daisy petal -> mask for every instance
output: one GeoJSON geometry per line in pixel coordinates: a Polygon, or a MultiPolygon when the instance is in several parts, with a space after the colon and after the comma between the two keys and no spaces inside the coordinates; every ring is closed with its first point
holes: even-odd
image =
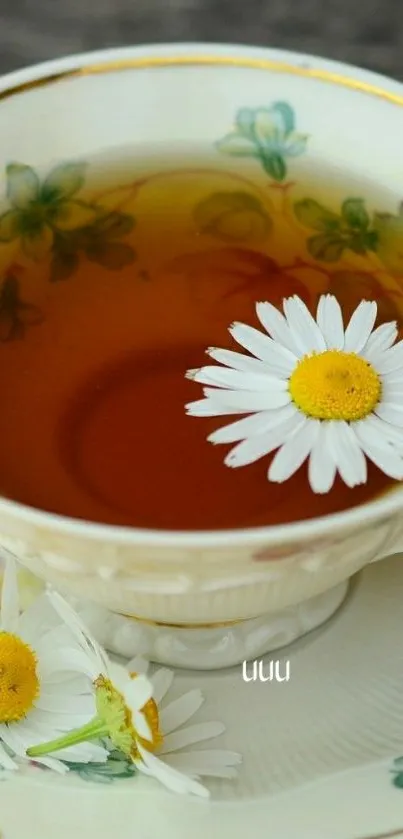
{"type": "Polygon", "coordinates": [[[50,757],[39,757],[35,758],[35,763],[63,775],[69,773],[69,767],[61,761],[56,759],[49,756],[50,757]]]}
{"type": "Polygon", "coordinates": [[[382,402],[391,403],[403,401],[403,375],[400,380],[390,381],[388,379],[387,375],[382,378],[382,402]]]}
{"type": "MultiPolygon", "coordinates": [[[[142,709],[152,697],[152,685],[149,679],[143,675],[139,675],[122,685],[122,691],[127,697],[131,705],[137,709],[142,709]]],[[[119,688],[119,680],[112,679],[118,688],[119,688]]]]}
{"type": "Polygon", "coordinates": [[[136,656],[127,663],[125,668],[130,674],[143,675],[147,675],[149,668],[149,662],[141,656],[136,656]]]}
{"type": "Polygon", "coordinates": [[[268,371],[260,373],[243,372],[215,366],[208,366],[195,370],[190,370],[185,374],[187,378],[199,383],[221,388],[237,389],[249,391],[257,391],[266,390],[277,385],[278,379],[270,375],[268,371]]]}
{"type": "Polygon", "coordinates": [[[208,790],[202,785],[196,781],[179,772],[148,752],[139,744],[139,750],[142,760],[135,761],[135,764],[140,771],[153,777],[160,782],[166,787],[172,791],[181,794],[192,793],[201,797],[208,798],[209,794],[208,790]]]}
{"type": "Polygon", "coordinates": [[[166,736],[189,720],[199,709],[204,701],[202,693],[199,689],[195,689],[185,694],[162,709],[160,714],[161,724],[161,728],[166,736]]]}
{"type": "Polygon", "coordinates": [[[204,388],[204,396],[209,399],[219,407],[224,407],[238,409],[242,410],[247,409],[251,412],[262,410],[271,410],[277,408],[282,407],[290,402],[290,395],[286,387],[286,383],[278,381],[275,388],[274,387],[267,391],[260,392],[216,390],[211,388],[204,388]]]}
{"type": "Polygon", "coordinates": [[[380,356],[377,360],[377,371],[381,374],[386,374],[401,369],[403,366],[403,341],[399,341],[380,355],[380,356]]]}
{"type": "Polygon", "coordinates": [[[370,414],[365,419],[361,421],[360,425],[365,424],[375,438],[381,439],[390,444],[395,446],[403,451],[403,429],[390,424],[374,414],[370,414]]]}
{"type": "Polygon", "coordinates": [[[344,483],[351,488],[358,485],[365,483],[367,479],[367,467],[365,458],[351,425],[346,422],[340,421],[329,421],[327,431],[329,450],[344,483]]]}
{"type": "Polygon", "coordinates": [[[398,334],[397,326],[396,322],[392,322],[388,323],[385,323],[376,328],[369,337],[365,345],[361,351],[360,355],[370,362],[376,365],[379,355],[383,353],[391,347],[396,339],[398,334]]]}
{"type": "Polygon", "coordinates": [[[289,376],[294,368],[296,361],[295,355],[287,349],[253,327],[240,323],[234,323],[230,328],[230,333],[236,341],[253,355],[268,364],[273,372],[278,373],[283,376],[289,376]]]}
{"type": "Polygon", "coordinates": [[[329,447],[327,429],[328,427],[326,423],[321,423],[317,440],[313,446],[309,457],[308,476],[310,485],[313,491],[318,494],[325,494],[332,488],[336,475],[336,466],[329,447]]]}
{"type": "Polygon", "coordinates": [[[296,414],[295,404],[291,403],[275,411],[262,411],[244,418],[221,428],[209,435],[208,441],[214,444],[230,443],[267,433],[296,414]]]}
{"type": "Polygon", "coordinates": [[[267,365],[259,359],[249,357],[249,356],[229,350],[209,347],[206,352],[209,356],[218,363],[235,370],[256,373],[264,373],[267,369],[267,365]]]}
{"type": "MultiPolygon", "coordinates": [[[[95,702],[93,697],[89,692],[87,696],[70,694],[66,704],[66,691],[55,691],[49,690],[49,686],[45,685],[44,689],[40,693],[36,701],[36,708],[48,714],[58,713],[67,715],[68,719],[72,715],[81,715],[85,719],[90,719],[91,715],[95,715],[95,702]]],[[[74,727],[70,724],[70,728],[74,727]]]]}
{"type": "Polygon", "coordinates": [[[153,700],[159,705],[169,691],[174,679],[174,672],[166,668],[161,668],[151,676],[151,680],[153,687],[153,700]]]}
{"type": "Polygon", "coordinates": [[[266,433],[256,436],[251,437],[241,442],[229,452],[225,459],[225,465],[234,468],[250,464],[255,462],[276,449],[284,443],[290,435],[296,433],[305,425],[306,419],[294,408],[294,413],[288,420],[279,422],[266,433]]]}
{"type": "Polygon", "coordinates": [[[160,751],[161,755],[169,752],[177,751],[190,745],[217,737],[225,731],[225,726],[219,722],[211,722],[209,723],[201,723],[190,726],[182,730],[174,732],[164,737],[164,743],[160,751]]]}
{"type": "Polygon", "coordinates": [[[345,332],[344,348],[345,352],[353,352],[358,353],[363,349],[369,338],[375,322],[377,314],[377,304],[374,302],[370,302],[363,300],[355,310],[350,320],[345,332]]]}
{"type": "Polygon", "coordinates": [[[363,423],[357,422],[354,427],[354,431],[357,437],[359,443],[366,455],[382,472],[392,478],[399,480],[403,480],[403,459],[398,454],[395,448],[385,442],[375,437],[372,429],[364,421],[363,423]]]}
{"type": "Polygon", "coordinates": [[[341,308],[337,300],[333,295],[327,294],[320,297],[318,302],[317,313],[317,324],[323,335],[328,349],[337,349],[342,350],[344,346],[344,328],[341,308]]]}
{"type": "Polygon", "coordinates": [[[284,316],[278,309],[268,302],[260,302],[256,304],[256,310],[259,321],[273,339],[291,352],[295,357],[296,361],[300,354],[299,350],[290,329],[284,316]]]}
{"type": "Polygon", "coordinates": [[[68,603],[56,591],[48,591],[47,596],[64,623],[69,627],[84,651],[88,653],[99,668],[99,673],[108,667],[108,660],[103,650],[92,637],[88,629],[80,617],[68,603]]]}
{"type": "Polygon", "coordinates": [[[316,442],[319,432],[320,421],[307,418],[305,418],[298,431],[291,436],[279,450],[274,457],[268,472],[268,480],[274,482],[281,483],[285,481],[299,469],[309,455],[316,442]]]}
{"type": "Polygon", "coordinates": [[[8,555],[5,566],[3,581],[1,592],[0,613],[0,625],[2,630],[11,633],[15,633],[18,625],[19,613],[19,601],[17,571],[17,566],[14,558],[8,555]]]}
{"type": "Polygon", "coordinates": [[[397,427],[403,428],[403,405],[389,402],[381,402],[374,410],[375,414],[381,419],[390,424],[397,427]]]}
{"type": "Polygon", "coordinates": [[[284,300],[283,306],[288,325],[293,335],[295,341],[301,353],[321,352],[326,350],[326,342],[319,327],[306,306],[300,298],[296,296],[284,300]]]}
{"type": "Polygon", "coordinates": [[[142,712],[138,711],[134,711],[133,716],[133,723],[137,733],[144,740],[148,742],[152,743],[153,737],[152,732],[145,716],[142,712]]]}
{"type": "Polygon", "coordinates": [[[226,405],[219,405],[212,399],[206,398],[186,404],[185,409],[189,416],[201,417],[230,416],[228,415],[248,414],[252,411],[247,407],[243,409],[235,408],[230,408],[226,405]]]}
{"type": "MultiPolygon", "coordinates": [[[[18,769],[17,765],[7,753],[3,747],[0,741],[0,767],[3,769],[12,771],[18,769]]],[[[1,738],[1,732],[2,726],[0,726],[0,740],[1,738]]]]}

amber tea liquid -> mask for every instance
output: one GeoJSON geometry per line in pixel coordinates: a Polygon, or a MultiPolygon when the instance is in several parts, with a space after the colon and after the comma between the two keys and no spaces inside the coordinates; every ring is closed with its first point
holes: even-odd
{"type": "MultiPolygon", "coordinates": [[[[351,490],[338,480],[328,496],[315,496],[308,487],[306,466],[284,485],[270,484],[266,478],[269,458],[233,471],[222,463],[229,447],[212,445],[205,440],[211,431],[236,418],[201,419],[186,416],[185,403],[202,397],[202,387],[185,379],[185,370],[209,363],[204,351],[208,346],[233,347],[227,328],[235,320],[256,325],[255,301],[268,300],[279,305],[284,296],[299,294],[314,312],[319,293],[330,290],[338,296],[347,317],[363,297],[379,300],[382,320],[400,318],[400,290],[395,281],[358,256],[346,253],[336,264],[315,262],[306,249],[307,231],[292,217],[292,187],[272,188],[255,169],[253,174],[206,163],[161,166],[132,168],[82,190],[82,200],[97,210],[87,225],[62,234],[56,230],[53,250],[36,261],[28,257],[20,241],[1,256],[2,284],[0,295],[0,383],[3,403],[0,413],[0,491],[4,496],[43,510],[102,523],[177,530],[243,528],[296,521],[337,512],[362,503],[390,487],[392,482],[371,466],[367,485],[351,490]]],[[[300,197],[316,191],[312,181],[298,186],[300,197]]],[[[337,205],[338,197],[333,186],[327,190],[327,204],[337,205]]]]}

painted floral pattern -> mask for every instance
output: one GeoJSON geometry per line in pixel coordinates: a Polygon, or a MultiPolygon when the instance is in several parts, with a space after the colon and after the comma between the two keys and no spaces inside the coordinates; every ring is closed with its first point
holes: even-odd
{"type": "Polygon", "coordinates": [[[266,173],[275,180],[281,182],[287,177],[287,159],[299,156],[305,151],[309,136],[296,132],[295,116],[293,108],[287,102],[277,102],[269,107],[264,107],[255,109],[243,108],[238,111],[235,122],[235,130],[227,135],[216,144],[220,152],[237,157],[251,157],[258,160],[266,173]]]}
{"type": "MultiPolygon", "coordinates": [[[[277,101],[257,107],[242,107],[236,112],[234,128],[215,144],[221,156],[238,160],[240,168],[224,174],[223,189],[210,190],[190,207],[189,229],[212,243],[203,250],[183,254],[169,263],[168,269],[189,277],[189,293],[197,300],[202,294],[210,298],[216,312],[223,316],[228,302],[226,284],[232,287],[231,305],[236,305],[235,297],[254,284],[257,299],[269,298],[278,305],[286,295],[297,294],[314,306],[316,291],[336,293],[347,314],[365,297],[378,299],[380,321],[396,319],[396,306],[403,305],[403,292],[393,279],[403,277],[403,204],[394,212],[373,211],[362,196],[348,196],[337,206],[328,206],[313,195],[304,196],[297,175],[297,158],[309,152],[309,136],[301,130],[294,107],[289,102],[277,101]],[[276,249],[286,229],[292,243],[289,264],[278,256],[276,249]],[[242,170],[242,158],[257,164],[253,178],[242,170]],[[318,286],[313,288],[307,271],[322,274],[318,286]],[[233,290],[234,276],[239,277],[239,285],[233,290]]],[[[132,282],[152,282],[152,271],[135,251],[133,240],[140,192],[168,173],[154,172],[94,197],[88,191],[88,162],[68,161],[59,163],[43,176],[25,162],[11,162],[6,168],[6,206],[0,217],[0,249],[14,244],[19,251],[10,251],[13,264],[4,263],[0,277],[0,343],[22,338],[30,328],[40,324],[43,318],[23,277],[27,264],[39,263],[48,282],[57,283],[72,278],[85,261],[95,263],[109,272],[120,271],[137,260],[132,282]]],[[[182,169],[191,175],[192,169],[182,169]]]]}
{"type": "Polygon", "coordinates": [[[20,282],[13,268],[10,268],[4,278],[0,288],[0,342],[8,342],[18,338],[23,338],[28,327],[41,323],[43,318],[39,308],[24,300],[21,295],[20,286],[20,282]]]}
{"type": "Polygon", "coordinates": [[[58,165],[42,180],[32,166],[14,161],[6,167],[6,189],[9,209],[0,216],[0,243],[8,243],[19,239],[23,254],[30,259],[40,261],[51,258],[50,277],[52,281],[64,280],[71,276],[77,268],[81,251],[88,258],[109,269],[119,269],[135,259],[134,249],[119,240],[134,228],[134,219],[122,213],[106,211],[95,202],[85,200],[79,195],[85,183],[87,164],[80,162],[69,162],[58,165]]]}
{"type": "MultiPolygon", "coordinates": [[[[132,779],[138,773],[132,761],[123,754],[117,751],[113,751],[109,753],[107,761],[103,763],[91,763],[85,764],[65,761],[65,764],[69,771],[67,779],[71,773],[77,776],[84,781],[99,784],[109,785],[118,780],[132,779]]],[[[0,781],[6,781],[15,776],[14,772],[0,769],[0,781]]],[[[52,771],[33,761],[31,764],[32,769],[42,772],[51,774],[52,771]]]]}

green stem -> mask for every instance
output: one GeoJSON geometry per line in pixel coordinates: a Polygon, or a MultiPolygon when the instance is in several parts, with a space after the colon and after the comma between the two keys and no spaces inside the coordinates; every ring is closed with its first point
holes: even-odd
{"type": "Polygon", "coordinates": [[[28,757],[38,757],[79,744],[83,742],[95,739],[99,739],[108,735],[108,728],[102,720],[97,716],[87,724],[59,738],[37,746],[31,747],[27,750],[28,757]]]}

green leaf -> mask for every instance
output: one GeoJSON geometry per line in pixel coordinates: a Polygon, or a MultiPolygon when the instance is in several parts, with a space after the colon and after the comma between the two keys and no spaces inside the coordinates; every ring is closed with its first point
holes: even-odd
{"type": "Polygon", "coordinates": [[[50,275],[50,281],[55,282],[64,281],[70,278],[77,269],[79,262],[79,257],[78,253],[60,249],[54,249],[52,256],[50,275]]]}
{"type": "Polygon", "coordinates": [[[262,150],[259,156],[264,169],[273,179],[279,182],[283,180],[287,173],[287,168],[283,156],[278,153],[265,154],[262,150]]]}
{"type": "Polygon", "coordinates": [[[294,111],[292,107],[286,102],[281,101],[275,103],[272,107],[272,111],[279,114],[283,125],[283,129],[286,135],[292,133],[295,129],[295,120],[294,111]]]}
{"type": "Polygon", "coordinates": [[[40,184],[39,178],[33,168],[23,164],[15,163],[11,163],[6,167],[7,185],[7,195],[12,205],[17,209],[25,209],[33,202],[39,198],[40,184]]]}
{"type": "Polygon", "coordinates": [[[339,260],[345,247],[345,241],[340,237],[338,237],[327,234],[322,234],[309,238],[307,241],[308,250],[312,257],[320,261],[329,262],[335,262],[339,260]]]}
{"type": "Polygon", "coordinates": [[[260,239],[266,236],[271,228],[272,222],[261,202],[254,196],[246,192],[235,191],[214,193],[198,205],[194,212],[194,219],[198,228],[202,233],[210,235],[229,241],[247,241],[253,239],[260,239]]]}
{"type": "Polygon", "coordinates": [[[0,216],[0,242],[8,242],[12,241],[19,236],[20,232],[19,225],[19,219],[20,215],[18,211],[14,210],[11,210],[0,216]]]}
{"type": "Polygon", "coordinates": [[[131,264],[135,260],[136,255],[133,249],[130,245],[124,243],[103,241],[95,242],[86,248],[85,252],[89,260],[98,264],[110,270],[119,270],[131,264]]]}
{"type": "Polygon", "coordinates": [[[342,215],[344,219],[350,227],[360,230],[365,230],[368,228],[370,221],[369,215],[365,207],[365,203],[363,199],[348,198],[344,201],[341,209],[342,215]]]}
{"type": "Polygon", "coordinates": [[[135,220],[133,216],[115,211],[103,216],[96,221],[96,229],[99,234],[109,239],[113,239],[123,237],[131,233],[135,226],[135,220]]]}
{"type": "Polygon", "coordinates": [[[216,147],[220,152],[240,157],[258,157],[259,154],[252,140],[235,133],[228,135],[216,143],[216,147]]]}
{"type": "Polygon", "coordinates": [[[316,201],[308,198],[303,200],[299,201],[294,204],[294,211],[297,218],[304,226],[320,231],[337,231],[340,227],[340,220],[339,216],[316,201]]]}
{"type": "Polygon", "coordinates": [[[45,180],[41,190],[41,199],[45,202],[50,203],[64,199],[65,200],[70,198],[81,189],[85,181],[85,173],[87,164],[83,163],[66,163],[58,166],[53,169],[45,180]]]}
{"type": "Polygon", "coordinates": [[[399,789],[403,789],[403,771],[402,773],[398,773],[395,777],[393,781],[393,785],[397,788],[399,789]]]}

